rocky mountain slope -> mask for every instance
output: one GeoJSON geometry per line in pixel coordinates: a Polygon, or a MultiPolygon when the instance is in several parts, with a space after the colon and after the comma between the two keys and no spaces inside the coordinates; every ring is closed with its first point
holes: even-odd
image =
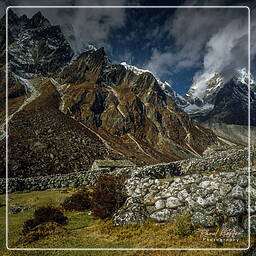
{"type": "MultiPolygon", "coordinates": [[[[237,80],[233,78],[224,85],[223,89],[222,87],[216,96],[214,108],[212,109],[206,117],[206,120],[209,120],[213,122],[222,122],[227,124],[248,125],[248,86],[241,81],[237,80]]],[[[256,86],[254,83],[251,87],[250,96],[250,107],[251,113],[250,122],[252,126],[256,126],[256,116],[252,113],[255,113],[256,109],[256,86]]]]}
{"type": "MultiPolygon", "coordinates": [[[[84,52],[79,55],[75,56],[68,42],[63,35],[59,26],[53,26],[39,12],[30,19],[25,16],[19,17],[10,11],[9,72],[9,81],[8,85],[9,93],[9,172],[10,176],[20,175],[24,176],[33,175],[69,172],[75,170],[87,170],[95,159],[129,159],[140,165],[172,161],[200,155],[210,146],[217,143],[217,137],[211,131],[200,126],[196,123],[184,112],[178,108],[174,100],[163,88],[163,84],[149,72],[143,72],[139,74],[121,64],[112,64],[102,47],[96,50],[90,47],[84,52]]],[[[1,74],[1,96],[4,100],[4,77],[5,69],[1,74]]],[[[0,169],[4,171],[4,154],[1,152],[0,169]]],[[[4,139],[0,143],[1,151],[4,152],[4,139]]],[[[0,116],[4,119],[4,110],[0,116]]],[[[2,132],[4,127],[3,122],[1,126],[2,132]]]]}
{"type": "MultiPolygon", "coordinates": [[[[188,102],[183,108],[190,116],[199,121],[202,122],[208,121],[209,122],[242,125],[248,125],[248,80],[249,78],[245,68],[236,71],[234,77],[226,81],[217,73],[216,73],[202,81],[199,82],[192,85],[187,93],[184,97],[188,102]]],[[[256,85],[254,79],[251,77],[250,103],[251,113],[254,113],[256,109],[256,85]]],[[[256,121],[255,116],[251,114],[251,125],[256,126],[256,121]]]]}
{"type": "MultiPolygon", "coordinates": [[[[248,73],[244,67],[243,69],[237,70],[232,78],[226,81],[217,73],[203,79],[198,82],[193,84],[188,91],[185,96],[173,97],[178,106],[190,115],[190,117],[199,122],[204,127],[212,129],[217,135],[230,141],[237,142],[244,145],[248,145],[248,80],[249,78],[248,73]]],[[[255,145],[255,140],[253,139],[256,135],[254,127],[256,124],[256,117],[254,113],[256,112],[256,83],[252,76],[250,78],[250,106],[251,144],[255,145]]]]}
{"type": "MultiPolygon", "coordinates": [[[[248,126],[244,125],[227,124],[223,123],[205,122],[201,124],[207,128],[211,129],[215,134],[222,138],[224,138],[231,142],[240,144],[246,146],[248,145],[248,126]]],[[[256,145],[256,129],[255,125],[250,127],[250,132],[251,136],[250,137],[250,141],[251,145],[256,145]]]]}
{"type": "Polygon", "coordinates": [[[216,138],[212,133],[198,126],[182,111],[178,108],[172,98],[165,93],[161,87],[161,85],[151,73],[145,72],[137,73],[121,64],[111,64],[105,53],[103,48],[96,50],[88,51],[80,56],[69,65],[65,66],[62,71],[53,77],[52,81],[63,97],[60,110],[92,129],[112,147],[123,154],[128,155],[131,153],[126,149],[133,147],[136,152],[137,158],[146,159],[153,162],[174,160],[181,158],[185,158],[192,154],[193,155],[201,154],[216,138]]]}

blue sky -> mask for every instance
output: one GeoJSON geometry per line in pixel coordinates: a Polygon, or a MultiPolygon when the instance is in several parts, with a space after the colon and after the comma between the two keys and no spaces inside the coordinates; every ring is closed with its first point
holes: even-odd
{"type": "MultiPolygon", "coordinates": [[[[219,72],[226,78],[230,77],[236,68],[246,67],[248,57],[247,40],[248,35],[247,30],[247,9],[176,9],[172,8],[156,9],[112,9],[98,9],[40,9],[43,14],[54,24],[60,24],[75,50],[79,51],[89,43],[99,47],[104,46],[109,57],[116,63],[123,61],[138,67],[150,70],[163,81],[167,81],[171,83],[176,91],[184,95],[193,82],[214,72],[219,72]]],[[[64,0],[60,4],[65,5],[117,5],[171,5],[179,5],[183,4],[188,5],[199,4],[203,1],[167,1],[161,0],[157,1],[113,0],[96,0],[92,2],[88,1],[64,0]]],[[[8,2],[12,5],[36,5],[36,1],[28,0],[8,2]]],[[[25,12],[30,17],[39,10],[37,7],[33,9],[18,10],[19,15],[25,12]]],[[[46,0],[44,5],[59,5],[60,1],[46,0]]],[[[233,1],[231,3],[245,5],[247,1],[233,1]]],[[[219,1],[215,0],[215,4],[221,3],[226,4],[232,1],[219,1]]],[[[253,46],[252,57],[256,55],[256,50],[253,46]]],[[[204,1],[204,5],[208,5],[214,1],[204,1]]],[[[256,28],[256,21],[252,19],[253,28],[256,28]]]]}

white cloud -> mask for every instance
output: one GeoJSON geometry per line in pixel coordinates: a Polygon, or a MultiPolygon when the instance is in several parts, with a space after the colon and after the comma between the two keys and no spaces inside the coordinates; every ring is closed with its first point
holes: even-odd
{"type": "Polygon", "coordinates": [[[247,23],[240,19],[237,19],[228,24],[221,29],[217,33],[213,35],[207,43],[207,50],[204,57],[203,68],[200,72],[196,73],[194,77],[194,81],[197,85],[196,90],[194,93],[196,95],[204,94],[206,87],[205,81],[212,76],[213,73],[217,72],[221,74],[225,79],[229,79],[233,75],[235,70],[239,68],[247,67],[248,61],[248,28],[247,23]]]}
{"type": "Polygon", "coordinates": [[[157,76],[161,77],[163,75],[171,75],[172,73],[172,71],[170,67],[174,64],[176,60],[174,55],[170,52],[161,53],[159,50],[155,49],[154,49],[151,57],[145,68],[149,70],[154,74],[157,76]]]}
{"type": "MultiPolygon", "coordinates": [[[[175,13],[166,23],[163,29],[169,33],[169,37],[174,39],[176,48],[172,47],[165,51],[154,50],[150,60],[146,67],[152,67],[155,72],[165,73],[170,72],[176,72],[186,68],[201,67],[201,72],[197,74],[194,79],[199,79],[200,75],[206,76],[211,72],[219,71],[225,75],[230,74],[230,69],[234,69],[240,66],[246,65],[248,56],[247,43],[247,9],[217,9],[178,9],[175,13]]],[[[251,53],[256,53],[255,46],[251,53]]]]}

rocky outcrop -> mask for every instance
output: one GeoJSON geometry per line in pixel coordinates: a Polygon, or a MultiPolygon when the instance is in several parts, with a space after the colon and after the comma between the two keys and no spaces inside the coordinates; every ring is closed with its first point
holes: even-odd
{"type": "MultiPolygon", "coordinates": [[[[61,31],[60,26],[54,26],[39,12],[37,13],[30,19],[24,15],[19,17],[11,10],[8,11],[9,25],[8,49],[9,67],[10,71],[14,72],[15,74],[25,78],[30,78],[34,76],[48,76],[59,70],[59,69],[70,61],[74,53],[61,31]]],[[[0,23],[3,28],[0,28],[1,31],[5,29],[5,15],[0,23]]]]}
{"type": "MultiPolygon", "coordinates": [[[[59,94],[49,80],[45,80],[43,91],[32,103],[25,106],[21,111],[17,112],[9,122],[8,159],[8,169],[9,177],[26,177],[68,173],[73,172],[85,171],[90,169],[95,159],[122,159],[122,156],[114,152],[109,148],[91,131],[68,116],[58,110],[59,102],[59,94]]],[[[0,141],[0,177],[5,177],[5,140],[0,141]]]]}
{"type": "MultiPolygon", "coordinates": [[[[210,111],[208,115],[204,117],[202,121],[221,122],[228,124],[244,125],[248,125],[248,86],[240,81],[236,81],[235,79],[231,79],[230,81],[226,83],[224,87],[220,89],[220,90],[216,96],[215,100],[215,104],[214,108],[210,111]]],[[[251,114],[256,112],[256,84],[251,85],[250,96],[250,104],[251,114]]],[[[255,115],[252,114],[250,118],[251,123],[252,127],[256,125],[256,120],[255,115]]]]}
{"type": "Polygon", "coordinates": [[[136,73],[119,64],[111,64],[105,53],[103,48],[96,50],[91,50],[82,54],[62,71],[54,77],[55,85],[62,95],[60,110],[93,130],[114,148],[118,152],[134,159],[137,163],[144,164],[153,164],[183,159],[200,154],[209,146],[217,142],[216,136],[209,130],[200,127],[186,114],[177,107],[171,96],[165,93],[161,86],[161,82],[156,79],[151,73],[147,72],[136,73]],[[118,139],[119,143],[115,143],[118,139]]]}

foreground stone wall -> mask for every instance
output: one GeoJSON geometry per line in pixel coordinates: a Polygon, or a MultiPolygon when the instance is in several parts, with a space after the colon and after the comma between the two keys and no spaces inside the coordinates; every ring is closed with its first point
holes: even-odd
{"type": "MultiPolygon", "coordinates": [[[[94,184],[98,176],[105,174],[121,175],[130,176],[135,172],[140,178],[149,177],[158,179],[175,176],[209,172],[219,172],[231,170],[235,170],[240,166],[246,166],[248,163],[248,153],[247,149],[230,149],[232,150],[217,152],[212,152],[211,155],[200,158],[196,158],[170,163],[154,165],[142,167],[131,167],[123,168],[112,171],[109,169],[89,170],[84,172],[78,172],[66,174],[42,176],[26,178],[8,178],[8,184],[9,192],[22,191],[32,191],[63,188],[83,186],[84,185],[90,185],[94,184]]],[[[0,179],[0,194],[5,193],[5,179],[0,179]]],[[[255,159],[255,148],[252,151],[252,158],[255,159]]]]}
{"type": "MultiPolygon", "coordinates": [[[[139,173],[134,173],[131,178],[127,180],[126,185],[127,192],[129,196],[124,206],[114,215],[113,219],[116,225],[131,224],[137,224],[142,223],[149,219],[159,222],[166,222],[176,218],[176,216],[185,213],[190,213],[192,217],[192,224],[195,226],[212,227],[221,226],[225,227],[230,226],[240,233],[246,233],[248,222],[248,176],[245,170],[233,172],[223,172],[223,173],[207,175],[197,174],[188,175],[180,177],[172,177],[164,179],[156,179],[150,176],[141,178],[139,173]]],[[[251,177],[251,185],[250,189],[251,199],[251,215],[252,233],[256,234],[256,173],[254,172],[251,177]]]]}

